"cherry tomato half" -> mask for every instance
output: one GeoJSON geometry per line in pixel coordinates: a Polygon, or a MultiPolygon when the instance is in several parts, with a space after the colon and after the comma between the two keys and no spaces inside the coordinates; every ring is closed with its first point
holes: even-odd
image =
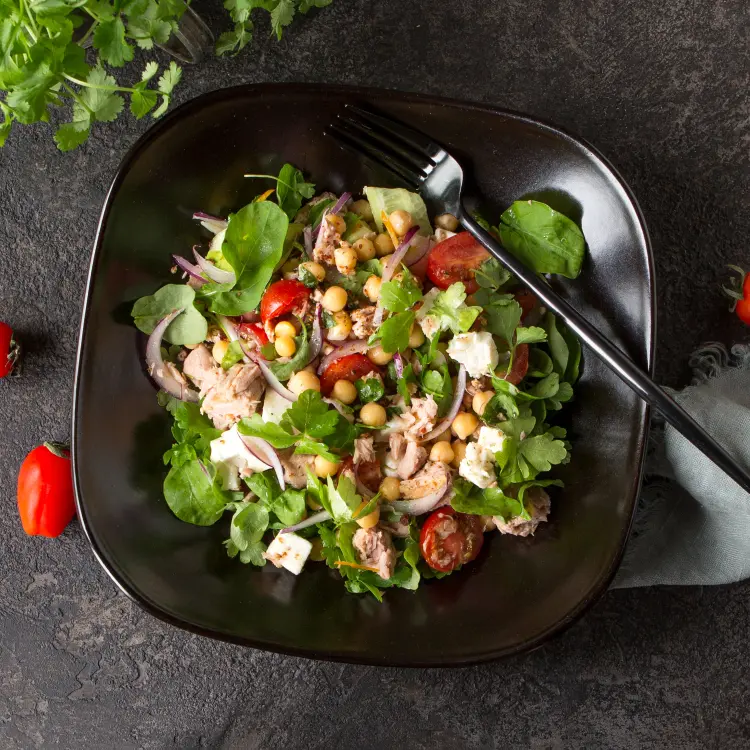
{"type": "Polygon", "coordinates": [[[356,353],[344,356],[334,361],[325,369],[320,378],[321,392],[324,396],[329,396],[337,380],[346,380],[354,382],[371,372],[379,372],[379,368],[364,354],[356,353]]]}
{"type": "Polygon", "coordinates": [[[511,369],[505,376],[504,379],[514,385],[518,385],[527,374],[529,367],[529,348],[528,344],[519,344],[516,348],[511,369]]]}
{"type": "Polygon", "coordinates": [[[429,566],[441,572],[448,572],[475,559],[481,550],[483,539],[483,524],[479,516],[460,513],[449,507],[443,507],[433,512],[424,523],[420,535],[420,547],[423,557],[429,566]]]}
{"type": "Polygon", "coordinates": [[[254,339],[255,339],[259,346],[263,346],[269,343],[269,339],[262,325],[258,323],[241,323],[238,327],[240,333],[247,333],[254,339]]]}
{"type": "Polygon", "coordinates": [[[491,256],[488,252],[470,233],[465,231],[457,234],[435,245],[428,254],[427,275],[434,284],[441,289],[446,289],[457,281],[463,281],[468,295],[474,293],[479,287],[475,280],[475,270],[491,256]]]}
{"type": "Polygon", "coordinates": [[[54,537],[59,536],[75,514],[75,507],[71,463],[67,449],[51,444],[45,444],[32,450],[23,461],[18,475],[17,496],[19,512],[24,530],[27,534],[54,537]]]}
{"type": "Polygon", "coordinates": [[[309,296],[311,290],[301,282],[293,279],[285,280],[275,282],[269,286],[262,298],[260,308],[261,319],[264,325],[269,321],[286,314],[298,311],[304,304],[309,296]]]}
{"type": "Polygon", "coordinates": [[[535,295],[529,291],[523,290],[525,291],[518,292],[514,294],[514,298],[522,308],[522,323],[536,305],[538,301],[535,295]]]}

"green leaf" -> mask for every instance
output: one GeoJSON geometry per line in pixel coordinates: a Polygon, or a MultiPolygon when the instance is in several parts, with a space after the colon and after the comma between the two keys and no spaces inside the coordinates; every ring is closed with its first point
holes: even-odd
{"type": "Polygon", "coordinates": [[[262,419],[259,414],[254,414],[247,418],[242,419],[238,424],[238,430],[241,434],[263,439],[270,443],[274,448],[281,449],[285,449],[290,447],[296,443],[298,436],[292,435],[281,426],[270,422],[266,423],[262,419]]]}
{"type": "Polygon", "coordinates": [[[243,360],[244,356],[244,352],[239,341],[235,340],[230,343],[222,360],[221,365],[224,370],[228,370],[234,365],[243,360]]]}
{"type": "Polygon", "coordinates": [[[130,108],[131,113],[138,119],[144,116],[156,106],[157,100],[157,93],[151,90],[144,89],[142,90],[136,90],[131,93],[130,108]]]}
{"type": "Polygon", "coordinates": [[[411,192],[403,188],[387,188],[366,186],[363,191],[370,204],[375,222],[380,232],[384,231],[381,215],[383,211],[388,215],[396,210],[404,210],[411,214],[414,224],[419,226],[419,234],[426,236],[432,235],[432,229],[423,199],[416,193],[411,192]]]}
{"type": "Polygon", "coordinates": [[[358,495],[354,484],[345,474],[339,477],[337,485],[335,487],[331,477],[327,477],[326,492],[329,505],[328,509],[336,523],[341,523],[347,521],[351,521],[362,502],[362,497],[358,495]]]}
{"type": "Polygon", "coordinates": [[[558,329],[558,323],[556,317],[552,312],[548,312],[545,317],[545,326],[548,336],[548,344],[553,364],[554,370],[559,376],[563,377],[567,370],[570,357],[570,351],[565,338],[558,329]]]}
{"type": "Polygon", "coordinates": [[[206,468],[197,459],[171,468],[164,482],[164,497],[172,512],[181,520],[187,523],[202,526],[212,525],[220,518],[226,505],[226,498],[216,487],[206,468]]]}
{"type": "Polygon", "coordinates": [[[283,211],[274,203],[265,201],[247,205],[235,214],[230,215],[222,249],[223,255],[233,268],[236,278],[235,288],[250,293],[244,299],[249,311],[257,307],[274,270],[281,257],[289,222],[283,211]]]}
{"type": "Polygon", "coordinates": [[[550,374],[553,370],[553,365],[551,357],[547,353],[541,349],[533,346],[529,351],[529,364],[528,377],[544,377],[550,374]]]}
{"type": "Polygon", "coordinates": [[[540,472],[549,471],[553,465],[562,463],[568,455],[568,451],[563,441],[556,439],[549,433],[527,438],[519,443],[519,453],[540,472]]]}
{"type": "Polygon", "coordinates": [[[463,333],[469,330],[483,309],[478,306],[469,306],[465,304],[466,294],[465,285],[461,282],[457,282],[444,291],[440,291],[436,288],[427,293],[423,299],[423,304],[417,315],[419,320],[432,318],[435,331],[450,330],[455,334],[463,333]]]}
{"type": "Polygon", "coordinates": [[[332,0],[299,0],[299,8],[300,12],[304,14],[308,12],[312,8],[320,8],[325,7],[331,4],[332,0]]]}
{"type": "MultiPolygon", "coordinates": [[[[300,265],[297,270],[299,280],[309,288],[316,289],[319,283],[317,279],[304,265],[300,265]]],[[[332,317],[329,312],[326,321],[326,327],[328,328],[333,327],[332,317]],[[327,325],[330,319],[332,325],[327,325]]]]}
{"type": "Polygon", "coordinates": [[[271,20],[272,28],[278,40],[282,39],[283,28],[287,26],[292,22],[295,12],[295,0],[279,0],[276,6],[271,12],[271,20]]]}
{"type": "Polygon", "coordinates": [[[557,273],[573,279],[579,275],[585,252],[585,241],[582,233],[576,224],[544,203],[530,200],[514,202],[503,214],[498,229],[504,246],[520,260],[537,273],[557,273]]]}
{"type": "Polygon", "coordinates": [[[245,480],[249,488],[267,508],[272,507],[276,497],[281,494],[280,487],[273,471],[255,472],[245,480]]]}
{"type": "Polygon", "coordinates": [[[182,71],[180,67],[173,61],[171,61],[168,67],[163,73],[158,82],[157,87],[159,92],[164,95],[170,95],[181,79],[182,71]]]}
{"type": "Polygon", "coordinates": [[[279,380],[286,381],[296,372],[306,366],[309,360],[309,345],[307,328],[303,325],[299,336],[295,338],[297,348],[295,353],[288,362],[280,362],[274,361],[269,364],[270,369],[279,380]]]}
{"type": "Polygon", "coordinates": [[[338,412],[330,408],[328,404],[324,402],[320,392],[312,390],[302,391],[296,401],[292,403],[282,417],[281,425],[291,433],[294,427],[300,432],[304,433],[313,438],[321,438],[334,432],[339,418],[338,412]]]}
{"type": "Polygon", "coordinates": [[[272,505],[271,510],[285,527],[292,526],[298,523],[304,519],[306,513],[305,494],[305,490],[297,490],[289,488],[280,494],[275,500],[272,505]]]}
{"type": "Polygon", "coordinates": [[[442,366],[438,369],[429,369],[423,370],[421,377],[421,387],[424,394],[432,396],[438,405],[438,416],[444,416],[453,400],[453,386],[447,364],[442,366]]]}
{"type": "Polygon", "coordinates": [[[253,503],[237,503],[235,513],[230,524],[230,539],[224,542],[229,556],[234,557],[239,553],[241,563],[249,563],[261,567],[267,562],[263,556],[267,546],[262,542],[262,537],[268,527],[268,512],[263,506],[253,503]]]}
{"type": "Polygon", "coordinates": [[[412,274],[405,267],[402,276],[399,280],[386,282],[381,285],[381,291],[379,303],[386,310],[396,313],[400,313],[408,311],[422,298],[422,293],[412,274]]]}
{"type": "Polygon", "coordinates": [[[559,376],[555,371],[538,382],[528,391],[528,395],[541,399],[545,399],[550,398],[556,395],[559,389],[559,376]]]}
{"type": "Polygon", "coordinates": [[[231,290],[231,284],[204,284],[197,293],[202,298],[210,300],[209,305],[211,312],[224,316],[235,317],[254,310],[257,306],[257,291],[254,287],[243,290],[231,290]]]}
{"type": "Polygon", "coordinates": [[[487,330],[503,339],[509,347],[513,345],[514,341],[514,333],[519,325],[522,314],[522,307],[513,299],[493,299],[489,305],[485,306],[484,311],[487,318],[487,330]]]}
{"type": "Polygon", "coordinates": [[[221,431],[215,428],[210,419],[205,415],[201,413],[199,404],[191,402],[184,402],[170,396],[166,396],[166,401],[162,403],[173,418],[172,435],[176,442],[164,455],[165,464],[170,463],[174,466],[180,465],[188,459],[199,458],[205,461],[209,461],[210,451],[210,442],[220,437],[221,431]]]}
{"type": "MultiPolygon", "coordinates": [[[[54,139],[60,151],[67,152],[83,144],[88,138],[90,134],[90,126],[80,127],[79,123],[68,123],[59,127],[55,132],[54,139]]],[[[3,144],[2,131],[0,131],[0,147],[3,144]]],[[[7,126],[9,130],[10,122],[7,126]]]]}
{"type": "Polygon", "coordinates": [[[208,331],[207,322],[193,304],[195,293],[193,289],[186,285],[168,284],[159,289],[154,295],[143,297],[136,301],[131,311],[136,327],[146,334],[152,333],[159,321],[176,309],[184,308],[184,312],[175,319],[166,330],[164,338],[172,344],[189,345],[198,344],[205,340],[208,331]]]}
{"type": "Polygon", "coordinates": [[[509,281],[511,277],[510,272],[505,269],[496,258],[492,257],[482,263],[475,273],[475,280],[480,287],[492,290],[497,290],[509,281]]]}
{"type": "Polygon", "coordinates": [[[507,495],[499,488],[488,488],[483,490],[462,478],[456,478],[453,485],[454,489],[454,495],[451,500],[451,505],[457,512],[480,515],[500,516],[506,521],[523,513],[523,505],[521,501],[507,495]]]}
{"type": "Polygon", "coordinates": [[[516,346],[522,344],[540,343],[546,341],[547,335],[545,329],[538,327],[525,327],[519,326],[516,330],[516,346]]]}
{"type": "Polygon", "coordinates": [[[313,198],[315,188],[314,184],[305,182],[302,172],[290,164],[286,163],[282,167],[278,175],[276,192],[279,205],[291,220],[300,209],[303,199],[313,198]]]}
{"type": "Polygon", "coordinates": [[[357,390],[359,401],[363,404],[378,401],[384,396],[385,388],[381,379],[376,377],[355,380],[355,386],[357,390]]]}
{"type": "Polygon", "coordinates": [[[312,438],[302,437],[297,443],[295,454],[314,455],[319,455],[329,461],[337,463],[341,461],[341,458],[329,450],[325,443],[312,438]]]}
{"type": "Polygon", "coordinates": [[[376,333],[370,339],[370,344],[379,339],[384,350],[389,353],[393,353],[397,351],[405,351],[409,345],[409,338],[411,330],[415,320],[415,313],[411,311],[393,314],[386,320],[382,324],[376,333]]]}
{"type": "Polygon", "coordinates": [[[567,381],[572,384],[578,380],[580,372],[581,353],[581,344],[578,338],[564,325],[558,324],[559,333],[562,335],[568,348],[569,355],[565,373],[561,376],[567,381]]]}
{"type": "Polygon", "coordinates": [[[118,82],[101,67],[97,67],[92,69],[86,79],[89,86],[82,89],[79,94],[83,106],[77,102],[73,106],[74,120],[83,121],[89,118],[102,122],[107,122],[115,120],[124,106],[124,99],[116,93],[101,87],[115,87],[118,82]]]}
{"type": "Polygon", "coordinates": [[[103,21],[97,24],[92,37],[93,45],[99,52],[100,59],[114,67],[119,67],[132,60],[134,55],[133,48],[125,39],[125,26],[119,15],[111,19],[103,21]]]}

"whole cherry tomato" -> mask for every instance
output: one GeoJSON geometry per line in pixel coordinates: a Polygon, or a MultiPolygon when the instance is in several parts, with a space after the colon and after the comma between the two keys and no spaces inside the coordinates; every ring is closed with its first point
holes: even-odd
{"type": "Polygon", "coordinates": [[[20,346],[14,338],[12,329],[6,323],[0,322],[0,378],[4,378],[12,373],[19,362],[21,351],[20,346]]]}
{"type": "Polygon", "coordinates": [[[270,285],[263,296],[260,306],[261,319],[264,325],[269,321],[286,314],[299,312],[308,298],[311,290],[300,281],[291,279],[283,279],[270,285]]]}
{"type": "Polygon", "coordinates": [[[341,357],[333,361],[323,372],[320,379],[321,393],[325,396],[329,396],[337,380],[346,380],[354,382],[371,372],[379,372],[379,368],[364,354],[356,353],[341,357]]]}
{"type": "Polygon", "coordinates": [[[481,264],[491,257],[487,250],[466,230],[437,244],[429,251],[427,265],[427,275],[434,284],[441,289],[446,289],[457,281],[463,281],[468,295],[476,292],[479,287],[475,279],[475,273],[481,264]]]}
{"type": "Polygon", "coordinates": [[[75,506],[70,456],[67,448],[56,444],[46,443],[32,450],[23,461],[18,475],[17,498],[22,525],[27,534],[49,537],[56,537],[60,535],[75,514],[75,506]]]}
{"type": "Polygon", "coordinates": [[[423,557],[429,566],[441,572],[449,572],[475,559],[480,552],[483,542],[483,524],[479,516],[460,513],[449,507],[443,507],[433,512],[424,523],[420,535],[420,547],[423,557]]]}

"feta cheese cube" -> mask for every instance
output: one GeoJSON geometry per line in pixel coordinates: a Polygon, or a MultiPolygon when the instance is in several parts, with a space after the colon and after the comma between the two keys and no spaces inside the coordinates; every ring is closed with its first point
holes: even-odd
{"type": "Polygon", "coordinates": [[[502,450],[503,443],[505,438],[501,430],[500,430],[483,425],[480,429],[477,442],[481,446],[493,454],[502,450]]]}
{"type": "Polygon", "coordinates": [[[268,387],[265,394],[262,411],[262,418],[264,422],[269,423],[279,424],[282,416],[291,405],[290,401],[268,387]]]}
{"type": "Polygon", "coordinates": [[[262,472],[268,469],[268,465],[256,458],[244,444],[235,425],[230,429],[224,432],[221,436],[210,443],[211,452],[210,459],[214,465],[221,480],[223,489],[232,491],[241,490],[240,473],[262,472]]]}
{"type": "Polygon", "coordinates": [[[459,475],[481,488],[487,488],[496,481],[494,470],[495,459],[494,454],[502,449],[504,437],[501,431],[485,426],[481,426],[479,433],[478,441],[467,443],[466,453],[459,465],[459,475]]]}
{"type": "Polygon", "coordinates": [[[263,556],[277,567],[282,567],[296,575],[300,573],[312,549],[312,544],[306,539],[293,533],[279,533],[269,545],[263,556]]]}
{"type": "Polygon", "coordinates": [[[465,366],[468,373],[472,378],[478,378],[491,372],[497,367],[499,360],[498,352],[492,336],[489,332],[471,332],[457,335],[450,341],[447,351],[449,357],[465,366]]]}

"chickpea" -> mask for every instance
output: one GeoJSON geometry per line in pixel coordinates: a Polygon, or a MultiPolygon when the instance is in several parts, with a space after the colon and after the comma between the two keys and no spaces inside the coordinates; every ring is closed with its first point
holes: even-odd
{"type": "Polygon", "coordinates": [[[282,321],[275,325],[274,332],[275,337],[280,337],[285,336],[292,337],[296,336],[297,331],[292,323],[288,321],[282,321]]]}
{"type": "Polygon", "coordinates": [[[393,353],[388,353],[383,350],[382,346],[376,345],[368,350],[367,355],[372,362],[377,365],[387,365],[393,358],[393,353]]]}
{"type": "MultiPolygon", "coordinates": [[[[378,506],[370,513],[356,521],[359,526],[364,529],[368,529],[374,527],[380,521],[380,507],[378,506]]],[[[366,503],[364,500],[359,507],[357,512],[359,513],[365,507],[366,503]]]]}
{"type": "Polygon", "coordinates": [[[333,314],[334,326],[327,330],[327,338],[332,341],[343,341],[352,333],[352,320],[348,313],[344,311],[341,311],[333,314]]]}
{"type": "Polygon", "coordinates": [[[282,357],[292,357],[296,351],[296,344],[294,338],[287,335],[283,335],[276,338],[274,346],[278,355],[282,357]]]}
{"type": "Polygon", "coordinates": [[[476,416],[468,412],[460,412],[454,419],[451,426],[452,431],[459,439],[464,440],[473,433],[478,426],[479,422],[476,416]]]}
{"type": "Polygon", "coordinates": [[[319,455],[314,458],[314,470],[316,475],[321,478],[325,478],[336,474],[339,468],[339,463],[330,461],[319,455]]]}
{"type": "Polygon", "coordinates": [[[408,343],[409,347],[416,348],[422,345],[425,341],[425,337],[423,332],[419,324],[414,324],[410,332],[408,343]]]}
{"type": "Polygon", "coordinates": [[[487,405],[494,395],[494,392],[490,391],[479,391],[474,396],[472,400],[472,408],[480,417],[484,412],[487,405]]]}
{"type": "Polygon", "coordinates": [[[364,237],[356,241],[353,246],[359,261],[367,261],[373,259],[376,254],[376,250],[372,240],[364,237]]]}
{"type": "Polygon", "coordinates": [[[340,235],[344,233],[346,229],[346,223],[344,219],[340,216],[336,214],[332,214],[328,213],[325,218],[326,222],[330,225],[335,232],[340,235]]]}
{"type": "Polygon", "coordinates": [[[347,293],[342,287],[336,286],[332,286],[327,289],[322,298],[321,304],[324,309],[332,313],[342,311],[346,306],[348,297],[347,293]]]}
{"type": "Polygon", "coordinates": [[[384,407],[374,402],[371,402],[364,405],[360,410],[359,415],[360,419],[365,425],[373,427],[379,427],[384,425],[387,420],[387,415],[384,407]]]}
{"type": "Polygon", "coordinates": [[[325,278],[325,268],[320,264],[316,262],[312,261],[308,261],[300,264],[300,268],[304,268],[306,270],[315,277],[318,282],[322,282],[325,278]]]}
{"type": "Polygon", "coordinates": [[[461,441],[454,441],[451,445],[454,455],[453,459],[452,464],[455,468],[458,468],[461,461],[464,459],[466,451],[466,443],[461,441]]]}
{"type": "Polygon", "coordinates": [[[349,274],[356,268],[357,260],[357,254],[353,247],[348,242],[342,242],[339,247],[334,250],[334,258],[336,266],[339,272],[345,274],[349,274]]]}
{"type": "Polygon", "coordinates": [[[213,346],[212,353],[215,360],[220,364],[221,364],[226,353],[230,345],[230,342],[224,339],[219,339],[213,346]]]}
{"type": "Polygon", "coordinates": [[[401,238],[414,224],[412,216],[409,212],[402,210],[397,210],[390,213],[389,220],[394,231],[401,238]]]}
{"type": "Polygon", "coordinates": [[[320,380],[315,374],[307,370],[303,370],[294,374],[289,380],[287,386],[290,391],[296,395],[300,395],[304,391],[309,390],[320,391],[320,380]]]}
{"type": "Polygon", "coordinates": [[[299,265],[299,260],[290,260],[282,264],[281,271],[286,274],[291,274],[296,273],[299,265]]]}
{"type": "Polygon", "coordinates": [[[449,427],[433,439],[434,443],[442,441],[448,441],[450,442],[453,437],[451,431],[449,427]]]}
{"type": "Polygon", "coordinates": [[[373,215],[371,207],[368,200],[364,199],[361,199],[354,202],[351,206],[351,211],[359,216],[363,219],[368,222],[373,220],[373,215]]]}
{"type": "Polygon", "coordinates": [[[393,502],[399,499],[401,495],[400,486],[400,480],[396,477],[385,477],[382,481],[379,490],[383,498],[388,502],[393,502]]]}
{"type": "Polygon", "coordinates": [[[435,225],[440,228],[448,231],[455,232],[459,223],[457,218],[453,214],[445,213],[435,217],[435,225]]]}
{"type": "Polygon", "coordinates": [[[454,456],[454,451],[449,441],[439,441],[432,446],[429,457],[431,461],[437,461],[447,463],[453,462],[454,456]]]}
{"type": "Polygon", "coordinates": [[[374,241],[375,248],[379,257],[385,256],[393,253],[395,248],[389,234],[384,232],[377,235],[374,241]]]}
{"type": "Polygon", "coordinates": [[[371,302],[376,303],[380,295],[382,282],[381,278],[376,275],[371,275],[366,282],[363,289],[364,293],[371,302]]]}
{"type": "Polygon", "coordinates": [[[342,379],[337,381],[334,385],[331,394],[333,398],[347,405],[352,403],[356,400],[358,395],[357,390],[354,384],[347,380],[342,379]]]}

